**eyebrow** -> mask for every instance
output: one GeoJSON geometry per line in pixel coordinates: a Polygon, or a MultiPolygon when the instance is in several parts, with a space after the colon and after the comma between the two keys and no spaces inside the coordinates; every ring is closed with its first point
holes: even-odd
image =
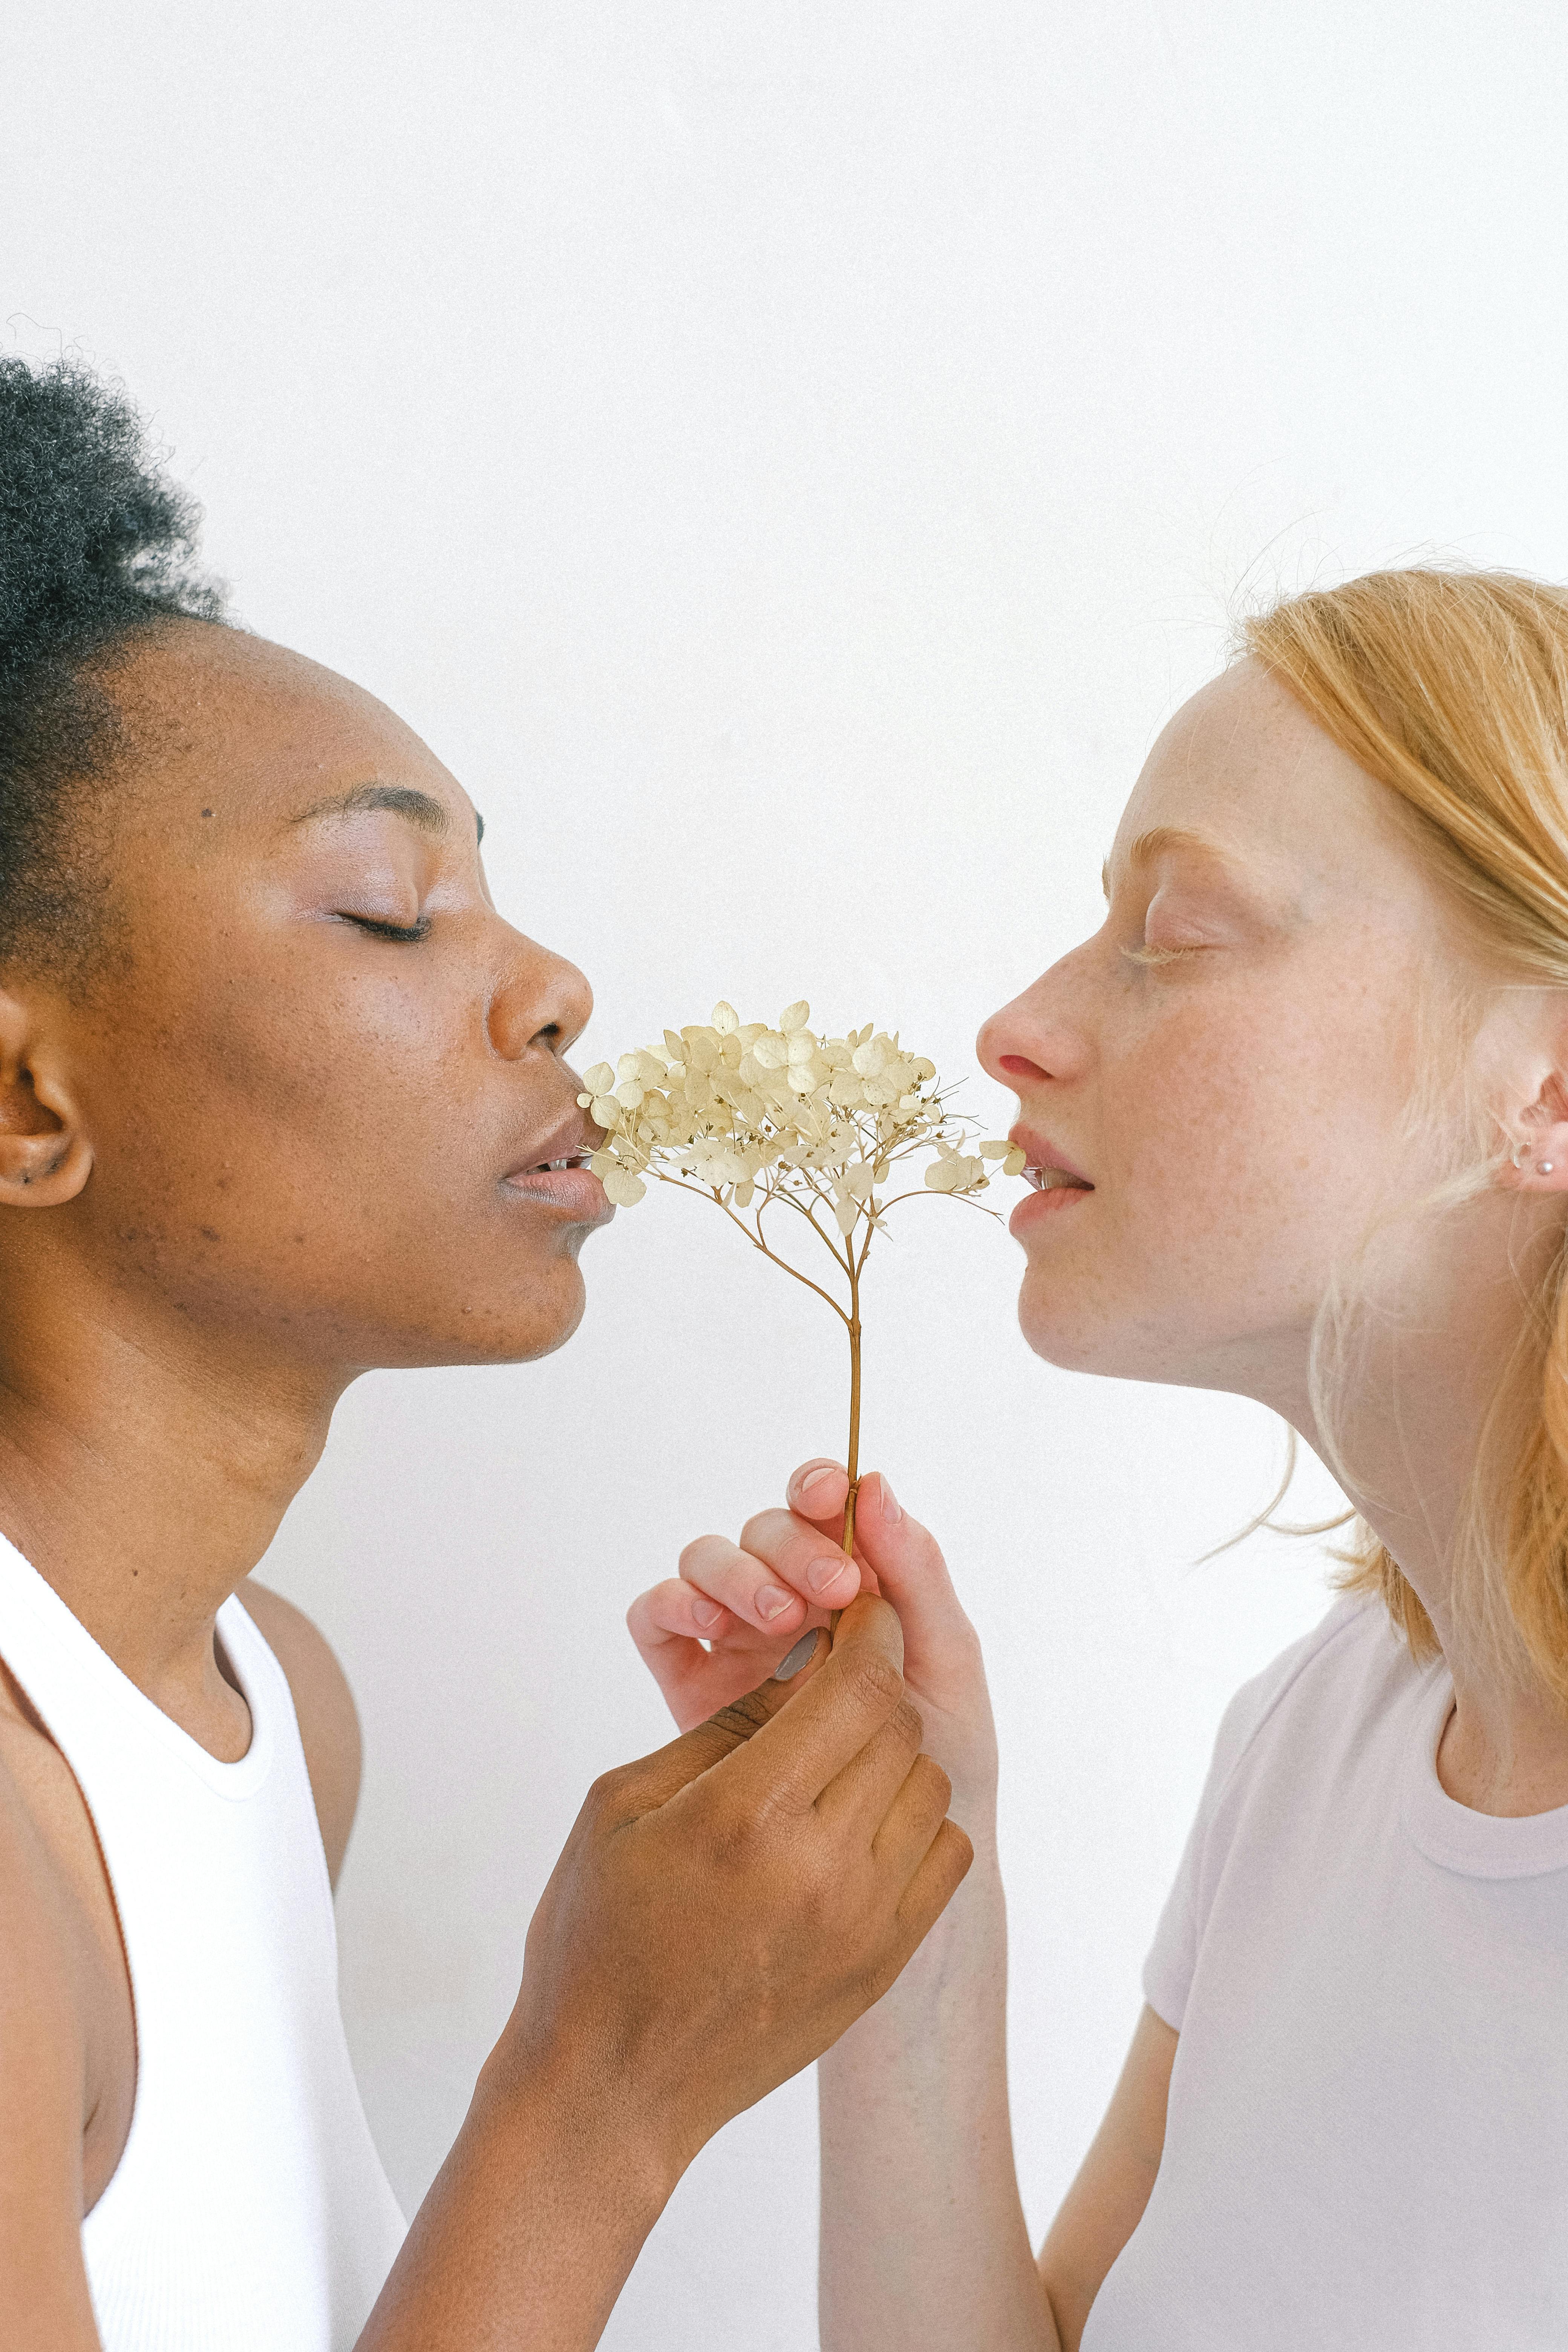
{"type": "MultiPolygon", "coordinates": [[[[295,826],[325,817],[342,816],[368,810],[379,810],[399,814],[427,833],[442,836],[449,831],[449,814],[445,805],[435,797],[415,788],[371,781],[311,804],[289,821],[295,826]]],[[[483,840],[484,825],[483,817],[476,811],[477,838],[483,840]]]]}
{"type": "MultiPolygon", "coordinates": [[[[1178,851],[1200,854],[1216,859],[1225,860],[1226,853],[1219,843],[1204,835],[1185,828],[1160,826],[1146,831],[1134,838],[1128,849],[1126,862],[1131,868],[1145,865],[1163,854],[1178,851]]],[[[1110,864],[1108,860],[1101,868],[1102,891],[1110,898],[1110,864]]]]}

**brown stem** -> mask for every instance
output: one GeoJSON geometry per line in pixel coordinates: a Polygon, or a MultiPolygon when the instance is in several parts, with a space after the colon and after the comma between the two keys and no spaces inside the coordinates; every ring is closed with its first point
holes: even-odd
{"type": "MultiPolygon", "coordinates": [[[[842,1548],[845,1557],[853,1558],[858,1493],[861,1389],[861,1322],[859,1313],[859,1277],[873,1234],[868,1226],[865,1244],[857,1261],[852,1237],[847,1243],[851,1306],[847,1324],[851,1356],[850,1412],[847,1468],[849,1482],[846,1506],[842,1548]]],[[[829,1636],[836,1635],[841,1610],[830,1613],[829,1636]]]]}
{"type": "Polygon", "coordinates": [[[856,1509],[858,1482],[858,1461],[861,1400],[861,1325],[858,1308],[858,1267],[851,1261],[850,1276],[851,1311],[848,1322],[851,1369],[850,1382],[850,1412],[847,1467],[849,1483],[846,1507],[842,1548],[846,1558],[853,1555],[856,1509]]]}

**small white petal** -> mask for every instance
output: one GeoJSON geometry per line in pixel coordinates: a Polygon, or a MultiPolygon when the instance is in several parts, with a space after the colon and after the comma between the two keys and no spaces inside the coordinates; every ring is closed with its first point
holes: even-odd
{"type": "Polygon", "coordinates": [[[721,1001],[714,1007],[711,1018],[712,1028],[721,1036],[728,1036],[739,1029],[739,1017],[733,1007],[726,1002],[721,1001]]]}
{"type": "Polygon", "coordinates": [[[609,1063],[600,1062],[584,1073],[583,1084],[591,1095],[606,1095],[612,1093],[617,1075],[609,1063]]]}
{"type": "Polygon", "coordinates": [[[621,1106],[613,1095],[596,1096],[591,1101],[591,1114],[595,1124],[605,1129],[615,1129],[620,1122],[621,1106]]]}
{"type": "Polygon", "coordinates": [[[628,1207],[641,1202],[646,1194],[646,1186],[638,1178],[624,1171],[617,1170],[613,1171],[603,1180],[606,1196],[616,1207],[628,1207]]]}
{"type": "Polygon", "coordinates": [[[784,1033],[805,1029],[808,1024],[810,1009],[808,1002],[802,1000],[789,1005],[780,1016],[779,1028],[784,1033]]]}

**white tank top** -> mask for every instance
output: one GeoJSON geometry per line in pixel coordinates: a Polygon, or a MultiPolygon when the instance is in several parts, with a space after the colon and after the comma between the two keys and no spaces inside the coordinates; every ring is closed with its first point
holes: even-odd
{"type": "Polygon", "coordinates": [[[0,1652],[71,1767],[93,1817],[119,1911],[135,2006],[138,2069],[133,2119],[118,2168],[81,2229],[85,2260],[104,2352],[348,2352],[361,2329],[400,2244],[405,2227],[371,2138],[350,2063],[338,2000],[335,1928],[326,1865],[290,1693],[282,1671],[239,1601],[230,1598],[216,1613],[223,1650],[251,1712],[251,1745],[237,1763],[216,1761],[129,1681],[33,1568],[0,1537],[0,1652]]]}

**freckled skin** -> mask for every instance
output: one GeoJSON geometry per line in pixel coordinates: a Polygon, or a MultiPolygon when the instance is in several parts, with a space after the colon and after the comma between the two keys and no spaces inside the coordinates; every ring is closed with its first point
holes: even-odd
{"type": "Polygon", "coordinates": [[[1095,1192],[1026,1226],[1020,1321],[1032,1348],[1055,1363],[1112,1375],[1257,1392],[1280,1358],[1299,1354],[1336,1261],[1388,1202],[1417,1193],[1431,1173],[1401,1126],[1417,1063],[1415,1008],[1436,951],[1451,964],[1458,953],[1450,919],[1389,812],[1387,795],[1344,757],[1272,679],[1244,663],[1187,703],[1158,740],[1124,814],[1110,862],[1107,922],[984,1026],[979,1047],[986,1069],[1020,1091],[1022,1117],[1095,1183],[1095,1192]],[[1226,861],[1173,848],[1131,863],[1131,845],[1158,828],[1199,833],[1220,845],[1226,861]],[[1152,966],[1128,961],[1146,942],[1176,954],[1152,966]]]}

